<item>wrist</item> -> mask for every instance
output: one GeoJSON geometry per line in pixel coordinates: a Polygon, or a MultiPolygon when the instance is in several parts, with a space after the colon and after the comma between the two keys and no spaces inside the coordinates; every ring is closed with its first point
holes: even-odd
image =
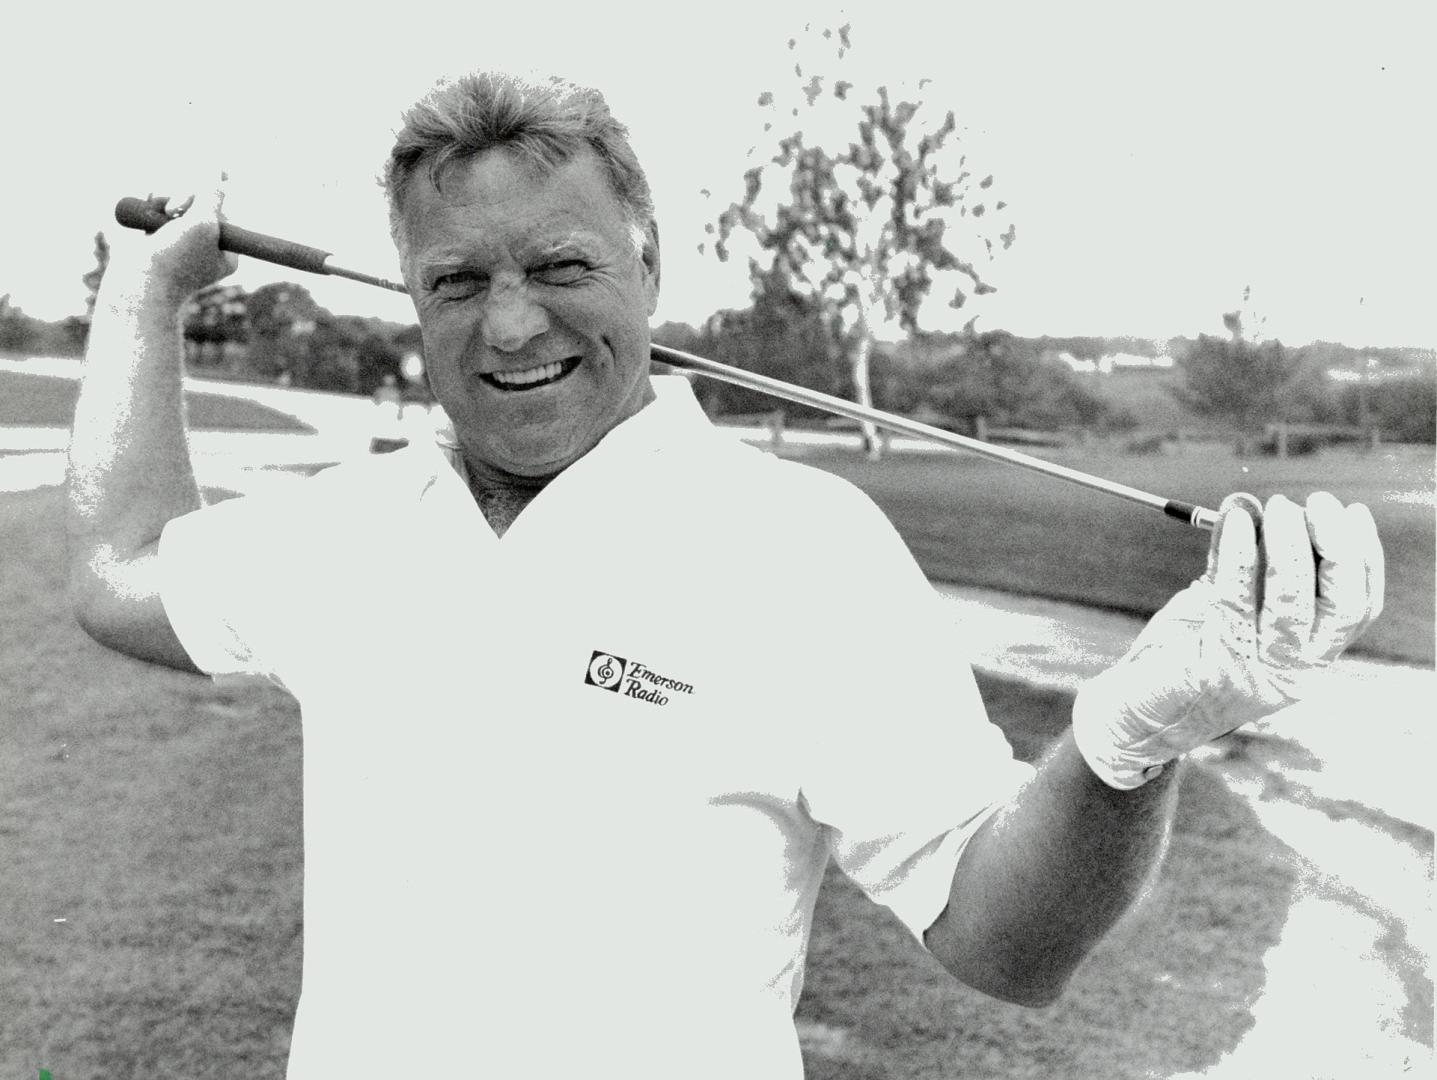
{"type": "Polygon", "coordinates": [[[104,273],[98,292],[99,302],[122,313],[142,310],[179,312],[193,291],[157,267],[113,258],[104,273]]]}
{"type": "Polygon", "coordinates": [[[1083,684],[1074,700],[1072,722],[1074,742],[1091,771],[1107,786],[1122,791],[1133,790],[1158,777],[1180,757],[1181,752],[1165,744],[1160,734],[1153,733],[1153,726],[1135,713],[1131,705],[1117,692],[1111,672],[1105,672],[1083,684]]]}
{"type": "Polygon", "coordinates": [[[158,334],[167,336],[178,332],[182,312],[191,294],[176,283],[146,269],[130,266],[115,266],[112,262],[96,295],[95,322],[100,327],[107,323],[124,335],[136,334],[143,338],[158,334]]]}

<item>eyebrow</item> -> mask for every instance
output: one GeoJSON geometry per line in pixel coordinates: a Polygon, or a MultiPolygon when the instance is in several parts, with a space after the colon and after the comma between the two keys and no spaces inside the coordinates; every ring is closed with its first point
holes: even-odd
{"type": "Polygon", "coordinates": [[[594,245],[584,236],[573,236],[560,240],[546,242],[527,252],[525,256],[528,259],[542,259],[565,255],[577,255],[588,257],[593,255],[594,245]]]}
{"type": "MultiPolygon", "coordinates": [[[[593,255],[597,246],[593,238],[581,235],[543,241],[534,247],[521,251],[521,257],[526,260],[568,254],[593,255]]],[[[427,272],[437,268],[447,269],[469,267],[476,261],[472,251],[447,247],[426,254],[421,261],[422,269],[427,272]]]]}

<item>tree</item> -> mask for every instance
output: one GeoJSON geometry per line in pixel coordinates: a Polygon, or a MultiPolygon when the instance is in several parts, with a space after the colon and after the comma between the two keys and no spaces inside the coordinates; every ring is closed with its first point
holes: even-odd
{"type": "Polygon", "coordinates": [[[29,320],[20,309],[10,304],[10,294],[0,295],[0,352],[20,352],[25,350],[30,342],[32,334],[29,320]]]}
{"type": "MultiPolygon", "coordinates": [[[[1221,316],[1230,338],[1202,335],[1176,357],[1184,382],[1172,389],[1175,396],[1196,414],[1227,420],[1239,429],[1239,453],[1249,451],[1249,437],[1273,421],[1298,419],[1294,410],[1304,406],[1310,395],[1299,392],[1302,382],[1314,373],[1299,350],[1286,349],[1277,339],[1261,340],[1261,327],[1266,320],[1257,320],[1255,331],[1247,328],[1253,324],[1250,313],[1242,308],[1221,316]]],[[[1243,289],[1244,304],[1250,300],[1250,288],[1243,289]]]]}
{"type": "Polygon", "coordinates": [[[985,421],[1001,427],[1018,427],[1049,431],[1071,426],[1121,425],[1123,418],[1060,361],[1045,339],[1025,339],[1000,330],[979,333],[970,329],[959,335],[916,335],[904,346],[896,347],[887,366],[885,387],[888,408],[927,417],[930,422],[977,434],[985,421]]]}
{"type": "Polygon", "coordinates": [[[189,360],[198,366],[211,366],[225,363],[241,352],[249,337],[250,329],[245,288],[236,284],[218,283],[198,292],[186,305],[182,312],[182,322],[189,360]]]}
{"type": "MultiPolygon", "coordinates": [[[[878,86],[868,104],[855,107],[854,82],[816,72],[806,75],[801,59],[794,64],[798,97],[764,92],[757,101],[787,128],[789,120],[806,116],[809,123],[780,138],[771,159],[746,171],[744,197],[728,207],[709,228],[719,259],[727,260],[735,231],[750,233],[761,254],[750,258],[750,275],[758,291],[798,294],[818,306],[836,359],[840,361],[857,402],[872,405],[870,366],[875,330],[894,324],[910,335],[918,329],[920,310],[939,276],[956,281],[949,306],[960,308],[969,296],[994,292],[972,261],[961,258],[947,244],[948,229],[959,220],[972,227],[973,239],[992,259],[995,239],[1006,249],[1016,236],[1013,227],[993,237],[998,225],[987,202],[992,176],[975,179],[962,154],[954,158],[957,121],[950,109],[936,125],[919,120],[923,102],[894,96],[886,86],[878,86]],[[787,191],[765,206],[765,186],[770,177],[787,191]],[[833,126],[832,136],[820,132],[824,122],[833,126]],[[829,150],[847,139],[846,148],[829,150]]],[[[822,31],[822,40],[836,49],[835,67],[850,49],[848,26],[822,31]]],[[[872,425],[863,425],[868,455],[876,457],[880,446],[872,425]]],[[[991,209],[1000,213],[1007,204],[997,200],[991,209]]],[[[797,55],[799,41],[792,39],[788,49],[797,55]]],[[[763,129],[774,132],[776,120],[769,120],[763,129]]]]}
{"type": "Polygon", "coordinates": [[[366,396],[372,395],[384,382],[386,376],[392,377],[397,385],[403,386],[405,382],[402,367],[403,353],[393,340],[373,331],[364,330],[359,332],[359,339],[355,357],[356,364],[355,391],[366,396]]]}
{"type": "MultiPolygon", "coordinates": [[[[715,313],[701,329],[696,350],[725,364],[828,393],[841,393],[844,388],[836,384],[821,307],[809,297],[781,288],[768,287],[762,278],[754,288],[753,301],[748,309],[715,313]]],[[[747,414],[772,411],[779,403],[770,395],[717,381],[708,391],[704,406],[712,413],[747,414]]],[[[793,403],[782,403],[787,415],[810,418],[827,416],[823,411],[793,403]]]]}
{"type": "Polygon", "coordinates": [[[295,386],[309,386],[309,371],[312,360],[312,341],[322,310],[305,287],[281,281],[261,286],[248,296],[246,306],[250,328],[248,362],[252,373],[269,381],[285,376],[295,386]]]}

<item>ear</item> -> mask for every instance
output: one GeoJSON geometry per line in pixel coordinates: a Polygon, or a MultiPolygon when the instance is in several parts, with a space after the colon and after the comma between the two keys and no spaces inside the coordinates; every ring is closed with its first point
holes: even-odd
{"type": "Polygon", "coordinates": [[[651,318],[657,310],[660,289],[661,267],[658,227],[656,222],[651,218],[644,228],[644,243],[640,257],[645,281],[644,285],[648,300],[648,313],[651,318]]]}

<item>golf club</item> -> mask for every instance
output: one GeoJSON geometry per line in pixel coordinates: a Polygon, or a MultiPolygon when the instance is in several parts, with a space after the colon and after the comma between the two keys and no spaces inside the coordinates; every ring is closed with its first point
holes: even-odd
{"type": "MultiPolygon", "coordinates": [[[[653,357],[672,367],[747,388],[901,434],[988,457],[1147,506],[1190,525],[1209,530],[1216,525],[1217,513],[1207,508],[1153,494],[1036,457],[788,383],[660,345],[652,345],[653,357]]],[[[225,223],[219,224],[220,249],[310,273],[337,276],[406,294],[406,286],[331,263],[329,252],[225,223]]],[[[125,197],[116,204],[115,216],[120,225],[152,232],[173,218],[166,210],[164,196],[145,199],[125,197]]]]}

